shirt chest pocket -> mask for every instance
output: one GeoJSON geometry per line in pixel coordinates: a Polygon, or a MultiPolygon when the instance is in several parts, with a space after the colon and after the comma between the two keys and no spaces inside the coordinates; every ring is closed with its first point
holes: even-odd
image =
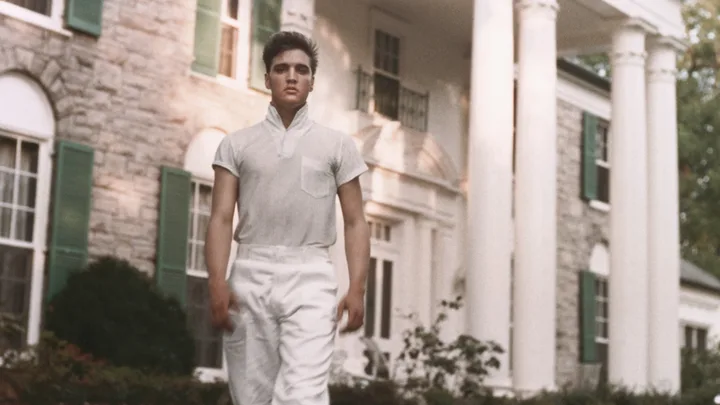
{"type": "Polygon", "coordinates": [[[301,162],[300,178],[301,188],[304,192],[315,198],[322,198],[331,195],[334,189],[334,179],[327,166],[320,161],[312,158],[302,157],[301,162]]]}

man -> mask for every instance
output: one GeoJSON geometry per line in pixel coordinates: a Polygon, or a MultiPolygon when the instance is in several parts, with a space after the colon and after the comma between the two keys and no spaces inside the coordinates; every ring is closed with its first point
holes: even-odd
{"type": "Polygon", "coordinates": [[[266,86],[271,92],[271,100],[265,120],[224,138],[217,150],[214,162],[215,177],[211,216],[206,237],[206,251],[213,324],[226,330],[224,340],[231,394],[235,405],[329,405],[328,382],[337,323],[345,311],[348,315],[347,323],[341,332],[352,332],[363,326],[365,285],[369,256],[369,230],[364,214],[359,176],[368,169],[350,137],[317,124],[308,117],[307,97],[312,90],[318,62],[316,45],[300,33],[280,32],[271,37],[263,52],[266,86]],[[337,194],[344,217],[345,246],[350,278],[349,290],[338,304],[335,272],[327,248],[336,242],[335,199],[337,194]],[[240,246],[227,282],[225,276],[233,236],[240,246]],[[232,224],[236,202],[240,221],[233,234],[232,224]]]}

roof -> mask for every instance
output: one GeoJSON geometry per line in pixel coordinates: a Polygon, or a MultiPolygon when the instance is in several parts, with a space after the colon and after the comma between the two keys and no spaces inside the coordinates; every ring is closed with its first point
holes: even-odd
{"type": "Polygon", "coordinates": [[[681,284],[686,284],[686,285],[708,290],[716,293],[720,293],[720,279],[690,262],[682,259],[680,269],[680,280],[681,284]]]}
{"type": "Polygon", "coordinates": [[[557,69],[566,73],[601,90],[609,92],[611,89],[611,81],[584,67],[569,60],[561,58],[557,60],[557,69]]]}

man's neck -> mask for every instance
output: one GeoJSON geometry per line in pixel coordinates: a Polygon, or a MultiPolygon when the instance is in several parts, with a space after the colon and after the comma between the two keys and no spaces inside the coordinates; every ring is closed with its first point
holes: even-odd
{"type": "Polygon", "coordinates": [[[305,104],[299,105],[301,106],[284,107],[277,104],[273,103],[273,105],[277,111],[280,117],[285,128],[288,128],[291,124],[297,113],[305,104]]]}

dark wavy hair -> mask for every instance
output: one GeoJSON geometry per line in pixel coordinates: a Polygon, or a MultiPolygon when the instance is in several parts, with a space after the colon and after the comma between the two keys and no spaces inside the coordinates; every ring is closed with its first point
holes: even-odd
{"type": "Polygon", "coordinates": [[[313,77],[317,71],[318,63],[318,53],[317,44],[312,40],[299,32],[281,31],[272,35],[266,44],[263,51],[263,59],[266,69],[266,73],[269,72],[274,58],[281,53],[285,51],[299,49],[306,53],[310,59],[310,66],[313,77]]]}

